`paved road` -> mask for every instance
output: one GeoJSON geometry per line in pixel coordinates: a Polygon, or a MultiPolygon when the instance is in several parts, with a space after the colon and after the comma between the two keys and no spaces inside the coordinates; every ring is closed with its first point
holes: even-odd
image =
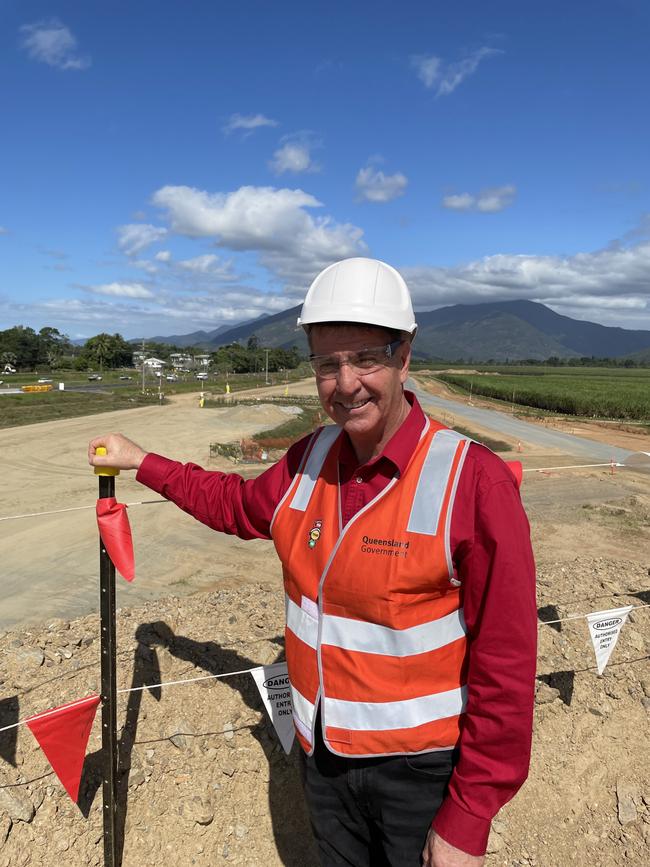
{"type": "Polygon", "coordinates": [[[494,432],[542,447],[559,450],[565,454],[587,459],[606,462],[613,458],[620,462],[633,453],[632,451],[594,441],[577,436],[547,429],[539,425],[523,421],[501,411],[481,408],[462,404],[432,395],[422,389],[411,379],[408,384],[409,389],[413,390],[424,409],[438,409],[462,417],[494,432]]]}

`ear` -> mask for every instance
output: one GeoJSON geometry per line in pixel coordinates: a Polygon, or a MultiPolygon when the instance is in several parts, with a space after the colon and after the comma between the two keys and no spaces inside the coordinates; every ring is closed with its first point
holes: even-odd
{"type": "Polygon", "coordinates": [[[403,385],[406,381],[409,374],[409,369],[411,357],[411,342],[407,340],[400,345],[398,352],[401,364],[400,369],[400,380],[403,385]]]}

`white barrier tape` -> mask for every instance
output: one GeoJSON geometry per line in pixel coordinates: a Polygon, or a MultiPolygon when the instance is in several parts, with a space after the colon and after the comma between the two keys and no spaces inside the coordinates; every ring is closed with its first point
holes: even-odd
{"type": "Polygon", "coordinates": [[[158,687],[175,685],[189,683],[211,679],[219,679],[243,674],[247,674],[260,667],[259,665],[252,668],[238,671],[220,674],[200,676],[199,677],[179,680],[168,682],[153,683],[138,687],[117,690],[117,694],[122,694],[140,691],[158,687]]]}
{"type": "MultiPolygon", "coordinates": [[[[29,513],[0,517],[0,522],[18,519],[46,516],[57,514],[82,510],[95,509],[97,505],[93,504],[92,505],[80,506],[35,513],[29,513]]],[[[123,504],[129,507],[134,506],[173,502],[165,499],[159,500],[151,500],[134,502],[123,504]]]]}
{"type": "Polygon", "coordinates": [[[606,466],[609,467],[624,467],[627,465],[617,462],[610,461],[603,463],[580,465],[566,465],[551,467],[534,468],[532,467],[523,469],[522,472],[541,472],[557,470],[581,468],[602,467],[606,466]]]}
{"type": "MultiPolygon", "coordinates": [[[[237,671],[213,675],[208,675],[174,681],[151,683],[143,686],[126,689],[117,689],[117,695],[141,691],[156,688],[189,683],[211,679],[218,679],[230,677],[243,674],[249,674],[260,666],[254,666],[253,668],[237,671]]],[[[35,715],[31,716],[12,724],[0,728],[0,732],[6,731],[23,725],[35,715]]],[[[51,710],[39,715],[40,716],[46,716],[57,712],[58,708],[51,710]]],[[[68,706],[68,707],[87,702],[89,698],[85,698],[68,706]]]]}
{"type": "MultiPolygon", "coordinates": [[[[252,668],[219,674],[202,676],[166,682],[151,683],[138,687],[117,690],[117,695],[131,693],[150,689],[192,683],[212,679],[221,679],[238,675],[249,674],[260,666],[255,666],[252,668]]],[[[539,621],[538,626],[555,624],[557,623],[586,618],[593,612],[589,612],[589,614],[580,614],[570,615],[565,618],[549,621],[539,621]]],[[[27,723],[27,718],[16,723],[6,726],[0,728],[0,732],[6,731],[27,723]]],[[[650,607],[650,603],[638,606],[633,606],[631,610],[637,610],[650,607]]],[[[88,700],[87,698],[77,702],[82,703],[88,700]]],[[[56,713],[56,708],[54,710],[48,713],[56,713]]]]}
{"type": "MultiPolygon", "coordinates": [[[[550,467],[543,467],[539,468],[535,467],[523,468],[522,472],[544,472],[568,469],[600,467],[608,467],[627,468],[627,464],[613,461],[603,463],[580,465],[565,465],[550,467]]],[[[34,513],[27,513],[0,517],[0,522],[19,519],[45,516],[95,508],[94,505],[80,506],[34,513]]],[[[128,507],[173,502],[165,499],[133,502],[124,504],[128,507]]]]}
{"type": "MultiPolygon", "coordinates": [[[[0,517],[0,522],[28,518],[40,517],[83,510],[95,509],[95,504],[89,505],[52,510],[35,513],[27,513],[0,517]]],[[[567,465],[551,467],[532,468],[523,468],[522,472],[543,472],[567,469],[598,467],[613,467],[623,468],[627,465],[616,462],[608,462],[606,463],[579,465],[567,465]]],[[[133,502],[124,504],[128,507],[172,502],[171,500],[159,499],[133,502]]]]}
{"type": "MultiPolygon", "coordinates": [[[[570,615],[564,618],[559,619],[550,621],[539,621],[538,626],[554,624],[563,622],[585,618],[589,616],[592,612],[587,613],[589,614],[578,614],[570,615]]],[[[650,607],[650,604],[643,604],[645,605],[632,606],[630,610],[637,610],[650,607]]]]}

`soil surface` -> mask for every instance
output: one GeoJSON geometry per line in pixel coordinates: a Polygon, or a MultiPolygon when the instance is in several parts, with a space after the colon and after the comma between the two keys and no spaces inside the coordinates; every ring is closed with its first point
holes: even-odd
{"type": "MultiPolygon", "coordinates": [[[[130,507],[138,575],[132,587],[119,581],[118,687],[147,689],[120,695],[118,710],[120,745],[119,828],[124,831],[123,867],[237,864],[306,867],[316,864],[300,790],[297,746],[287,758],[271,729],[250,674],[159,688],[156,683],[243,670],[275,661],[282,653],[283,600],[279,565],[270,542],[244,542],[215,534],[168,504],[130,507]]],[[[637,608],[629,617],[602,678],[598,676],[584,618],[540,626],[535,736],[529,780],[495,820],[486,864],[540,867],[646,865],[650,837],[650,775],[646,753],[650,705],[650,608],[637,608]]],[[[93,509],[0,522],[0,559],[4,593],[0,619],[0,727],[99,690],[99,628],[97,610],[97,532],[93,509]]],[[[536,471],[558,462],[558,455],[509,453],[524,463],[523,498],[529,515],[538,566],[538,606],[542,622],[620,606],[650,604],[650,475],[626,470],[536,471]]],[[[235,440],[285,419],[279,407],[267,405],[201,411],[196,397],[184,397],[172,405],[0,431],[0,451],[5,461],[3,516],[93,504],[98,484],[85,460],[86,443],[93,435],[117,428],[152,450],[208,465],[209,442],[235,440]]],[[[0,867],[73,867],[103,864],[99,714],[91,733],[78,807],[70,801],[26,725],[0,733],[0,867]]],[[[124,473],[117,481],[118,499],[128,502],[156,499],[124,473]]],[[[242,470],[224,461],[210,465],[214,469],[242,470]]]]}

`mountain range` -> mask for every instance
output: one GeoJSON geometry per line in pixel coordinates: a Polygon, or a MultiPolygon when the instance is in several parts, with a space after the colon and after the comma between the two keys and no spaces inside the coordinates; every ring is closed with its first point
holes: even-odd
{"type": "MultiPolygon", "coordinates": [[[[427,312],[417,312],[418,330],[413,349],[415,358],[474,362],[558,358],[598,357],[623,358],[629,356],[638,361],[650,360],[650,331],[623,329],[570,318],[556,313],[541,303],[523,300],[466,305],[454,305],[427,312]]],[[[209,351],[234,342],[245,344],[252,335],[256,336],[260,346],[289,348],[295,344],[302,352],[308,352],[304,332],[296,326],[300,305],[279,313],[262,317],[230,328],[223,326],[210,332],[200,331],[191,334],[151,338],[159,342],[185,346],[199,346],[209,351]]]]}

